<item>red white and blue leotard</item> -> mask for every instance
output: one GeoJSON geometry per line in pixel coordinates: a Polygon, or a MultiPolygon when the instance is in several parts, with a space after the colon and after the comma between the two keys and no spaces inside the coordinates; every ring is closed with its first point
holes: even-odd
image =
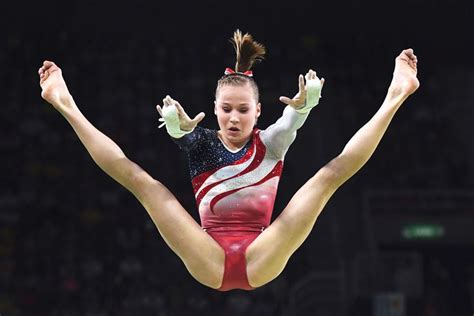
{"type": "Polygon", "coordinates": [[[181,149],[187,151],[188,155],[191,178],[202,227],[209,235],[219,243],[224,250],[226,255],[224,276],[221,291],[239,288],[248,290],[252,289],[248,282],[246,271],[245,251],[248,246],[270,223],[279,180],[282,172],[284,156],[296,136],[296,130],[302,126],[308,114],[300,114],[287,105],[281,118],[275,123],[264,130],[254,129],[250,140],[241,148],[235,151],[228,149],[218,137],[217,131],[198,127],[192,132],[178,139],[174,139],[181,149]]]}

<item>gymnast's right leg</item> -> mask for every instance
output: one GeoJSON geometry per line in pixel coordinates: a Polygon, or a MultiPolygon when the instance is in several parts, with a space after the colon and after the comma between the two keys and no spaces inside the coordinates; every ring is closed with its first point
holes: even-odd
{"type": "Polygon", "coordinates": [[[224,270],[224,251],[196,222],[184,209],[171,192],[163,185],[152,177],[135,163],[129,160],[115,142],[97,129],[86,119],[77,106],[68,90],[60,68],[52,62],[46,60],[38,71],[42,90],[41,96],[61,113],[70,124],[93,159],[100,168],[134,195],[146,209],[165,241],[170,247],[181,259],[193,277],[201,283],[212,288],[217,288],[221,286],[224,270]]]}

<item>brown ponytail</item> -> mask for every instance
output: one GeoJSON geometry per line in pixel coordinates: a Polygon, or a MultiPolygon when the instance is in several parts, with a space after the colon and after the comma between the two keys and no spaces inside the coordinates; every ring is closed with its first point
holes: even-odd
{"type": "Polygon", "coordinates": [[[253,37],[249,34],[242,35],[241,31],[237,29],[234,33],[233,37],[230,40],[234,47],[236,54],[235,73],[227,73],[218,80],[215,96],[217,97],[220,88],[227,85],[242,86],[249,84],[254,93],[256,103],[259,99],[259,91],[256,83],[252,76],[244,74],[244,72],[249,71],[255,63],[263,60],[266,52],[265,47],[261,44],[253,40],[253,37]]]}
{"type": "Polygon", "coordinates": [[[230,40],[234,47],[236,54],[236,59],[235,72],[244,72],[251,69],[254,63],[261,61],[264,57],[266,51],[263,45],[253,40],[253,37],[249,34],[242,35],[242,33],[238,28],[234,33],[233,38],[230,40]]]}

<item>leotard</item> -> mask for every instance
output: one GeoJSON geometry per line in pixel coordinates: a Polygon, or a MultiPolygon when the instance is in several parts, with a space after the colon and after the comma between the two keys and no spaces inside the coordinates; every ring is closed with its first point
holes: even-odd
{"type": "Polygon", "coordinates": [[[194,192],[203,230],[219,243],[225,252],[225,265],[223,282],[219,290],[224,291],[235,289],[252,290],[247,278],[245,253],[247,248],[270,223],[279,180],[282,172],[284,157],[289,147],[296,137],[296,130],[302,126],[308,115],[296,112],[292,107],[287,106],[279,120],[264,130],[254,128],[250,140],[240,149],[233,151],[226,147],[220,139],[216,130],[197,127],[190,133],[178,139],[174,139],[180,148],[187,152],[190,172],[194,192]]]}

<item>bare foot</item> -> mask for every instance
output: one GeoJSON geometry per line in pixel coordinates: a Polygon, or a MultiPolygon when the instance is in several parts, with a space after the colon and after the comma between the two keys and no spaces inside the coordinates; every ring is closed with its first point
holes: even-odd
{"type": "Polygon", "coordinates": [[[49,61],[44,61],[43,66],[39,68],[38,72],[40,79],[40,85],[42,89],[41,96],[45,100],[55,107],[58,111],[66,110],[73,106],[72,97],[69,92],[65,82],[62,76],[62,72],[60,68],[53,62],[49,61]]]}
{"type": "Polygon", "coordinates": [[[417,58],[412,49],[410,48],[402,51],[400,55],[396,58],[395,63],[395,67],[392,81],[389,88],[389,94],[393,97],[407,97],[416,91],[419,86],[419,82],[417,78],[417,58]]]}

